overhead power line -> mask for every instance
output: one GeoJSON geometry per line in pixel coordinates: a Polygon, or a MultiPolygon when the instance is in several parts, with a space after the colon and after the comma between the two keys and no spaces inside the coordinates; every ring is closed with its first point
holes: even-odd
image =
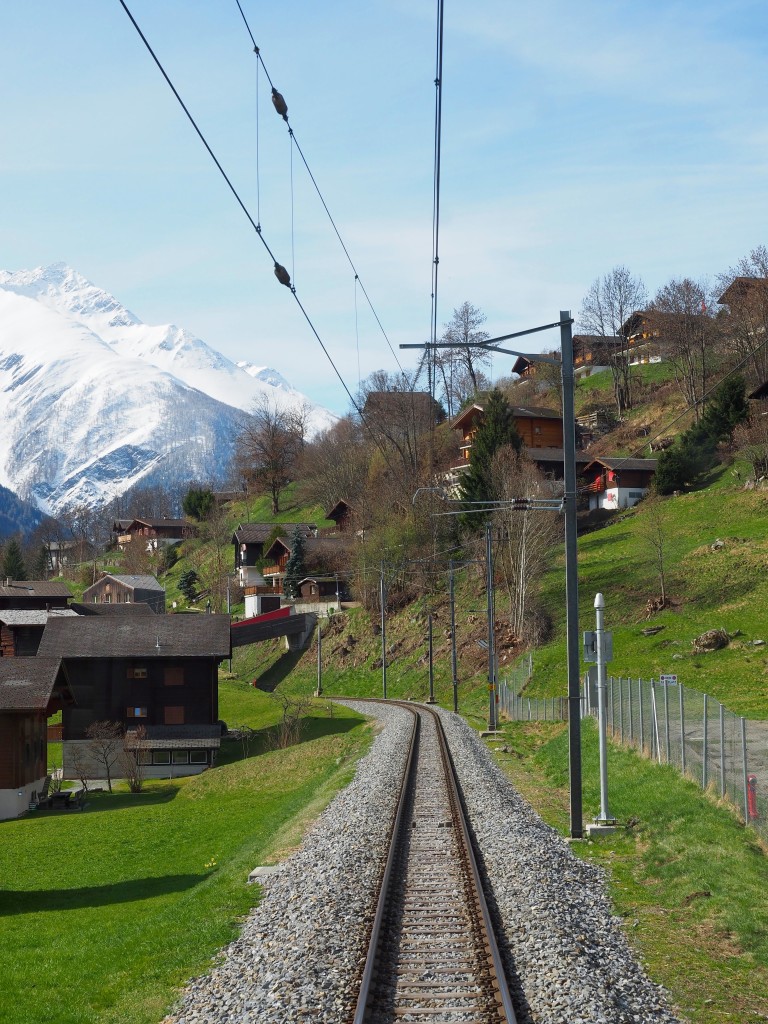
{"type": "Polygon", "coordinates": [[[401,373],[405,373],[396,352],[362,281],[340,232],[301,147],[289,122],[287,104],[283,96],[276,88],[272,80],[241,4],[240,0],[236,0],[237,6],[253,46],[253,50],[272,90],[272,100],[276,110],[287,124],[290,137],[299,155],[352,271],[379,328],[401,373]]]}

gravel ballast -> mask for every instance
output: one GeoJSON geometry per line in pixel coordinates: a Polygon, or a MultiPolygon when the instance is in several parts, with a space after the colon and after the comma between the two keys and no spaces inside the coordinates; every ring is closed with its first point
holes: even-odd
{"type": "MultiPolygon", "coordinates": [[[[223,951],[223,961],[187,986],[179,1005],[163,1024],[240,1024],[244,1022],[339,1024],[349,1020],[365,955],[365,944],[411,727],[411,716],[399,707],[345,701],[347,705],[378,719],[384,727],[367,756],[360,761],[354,780],[325,810],[294,854],[274,874],[263,879],[263,900],[249,915],[238,938],[223,951]]],[[[491,890],[492,900],[506,933],[510,979],[519,1005],[518,1024],[677,1024],[661,989],[648,979],[630,948],[606,896],[602,871],[575,858],[566,842],[540,819],[515,791],[474,731],[452,713],[440,712],[491,890]]]]}

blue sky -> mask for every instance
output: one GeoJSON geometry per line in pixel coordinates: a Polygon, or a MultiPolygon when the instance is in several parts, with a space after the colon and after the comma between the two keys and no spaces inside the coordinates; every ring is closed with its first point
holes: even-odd
{"type": "MultiPolygon", "coordinates": [[[[673,276],[715,277],[768,238],[768,7],[763,0],[607,0],[518,2],[445,0],[439,322],[466,299],[482,309],[493,336],[555,320],[561,307],[577,312],[589,283],[618,263],[627,265],[653,292],[673,276]]],[[[0,13],[0,203],[0,268],[14,271],[62,260],[115,295],[146,322],[182,325],[231,357],[273,366],[313,399],[340,412],[347,408],[346,395],[288,291],[276,282],[268,256],[195,135],[117,0],[3,4],[0,13]]],[[[287,99],[292,126],[393,347],[405,367],[418,357],[396,346],[428,339],[430,308],[435,3],[418,0],[307,0],[271,5],[241,0],[270,76],[287,99]]],[[[129,6],[246,203],[280,262],[293,269],[298,294],[351,390],[373,369],[397,367],[295,153],[291,204],[291,153],[286,127],[270,107],[266,80],[261,77],[257,165],[256,57],[234,0],[130,0],[129,6]]],[[[555,334],[536,336],[532,351],[556,343],[555,334]]],[[[511,360],[503,359],[493,371],[507,373],[511,360]]]]}

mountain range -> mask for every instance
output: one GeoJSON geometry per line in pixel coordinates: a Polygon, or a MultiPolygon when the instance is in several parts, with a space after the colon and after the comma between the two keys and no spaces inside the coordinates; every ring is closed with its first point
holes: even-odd
{"type": "Polygon", "coordinates": [[[291,387],[275,369],[246,362],[236,364],[198,338],[173,324],[156,326],[145,324],[113,297],[62,263],[27,271],[0,271],[0,412],[5,428],[0,447],[0,484],[51,516],[79,503],[98,508],[138,484],[160,484],[171,489],[195,480],[223,485],[244,415],[265,399],[274,406],[306,409],[310,436],[332,425],[338,417],[291,387]]]}

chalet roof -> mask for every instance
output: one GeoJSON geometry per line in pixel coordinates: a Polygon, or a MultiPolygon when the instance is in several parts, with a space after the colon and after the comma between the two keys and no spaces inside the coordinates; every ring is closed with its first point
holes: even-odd
{"type": "Polygon", "coordinates": [[[325,512],[325,518],[333,520],[336,515],[343,516],[347,512],[353,511],[353,506],[351,506],[349,502],[344,499],[339,499],[329,510],[325,512]]]}
{"type": "Polygon", "coordinates": [[[396,391],[373,391],[368,394],[365,401],[363,412],[368,414],[375,413],[396,414],[409,407],[415,414],[437,414],[441,409],[440,405],[429,392],[408,390],[396,391]]]}
{"type": "Polygon", "coordinates": [[[0,658],[0,711],[46,711],[58,681],[63,671],[61,659],[56,657],[36,657],[0,658]]]}
{"type": "Polygon", "coordinates": [[[643,471],[656,472],[657,460],[653,459],[614,457],[593,457],[584,467],[585,472],[593,466],[600,466],[612,471],[643,471]]]}
{"type": "Polygon", "coordinates": [[[143,616],[155,614],[153,607],[149,603],[140,601],[136,602],[107,603],[95,602],[82,603],[73,601],[68,607],[81,616],[143,616]]]}
{"type": "Polygon", "coordinates": [[[106,573],[97,582],[83,592],[83,596],[100,584],[106,579],[114,580],[133,590],[149,590],[161,593],[166,593],[163,587],[153,575],[138,575],[112,574],[106,573]]]}
{"type": "Polygon", "coordinates": [[[316,524],[304,523],[252,523],[240,524],[233,535],[232,542],[236,544],[247,543],[265,543],[277,528],[284,532],[286,537],[290,537],[295,528],[299,527],[305,537],[313,536],[317,529],[316,524]]]}
{"type": "Polygon", "coordinates": [[[210,725],[181,725],[177,726],[159,725],[145,726],[145,738],[138,740],[136,734],[136,729],[127,729],[124,746],[134,749],[167,749],[182,748],[187,749],[219,747],[221,740],[221,726],[217,724],[210,725]]]}
{"type": "Polygon", "coordinates": [[[62,608],[47,610],[23,609],[6,609],[0,610],[0,621],[8,626],[45,626],[51,616],[77,617],[77,612],[70,606],[66,608],[62,608]]]}
{"type": "MultiPolygon", "coordinates": [[[[547,447],[527,447],[523,450],[527,458],[536,463],[557,463],[562,464],[564,461],[564,449],[547,447]]],[[[585,464],[591,461],[593,457],[578,451],[575,454],[575,460],[577,464],[585,464]]]]}
{"type": "Polygon", "coordinates": [[[71,592],[68,586],[64,583],[48,581],[14,581],[4,580],[0,586],[0,598],[9,598],[22,600],[29,599],[71,597],[71,592]]]}
{"type": "Polygon", "coordinates": [[[763,399],[768,396],[768,381],[761,383],[761,384],[747,396],[748,399],[753,400],[763,399]]]}
{"type": "Polygon", "coordinates": [[[38,655],[66,658],[190,658],[194,657],[223,658],[230,656],[230,617],[222,614],[178,614],[154,616],[150,625],[144,616],[84,616],[50,619],[45,628],[38,655]]]}
{"type": "Polygon", "coordinates": [[[135,525],[142,527],[148,527],[152,529],[174,529],[179,531],[190,530],[194,527],[188,520],[171,517],[156,519],[141,518],[137,517],[129,521],[122,521],[128,523],[125,528],[126,532],[135,525]]]}
{"type": "MultiPolygon", "coordinates": [[[[549,408],[533,406],[513,406],[512,411],[515,418],[549,419],[562,420],[561,414],[549,408]]],[[[449,425],[454,429],[462,429],[484,414],[484,407],[478,403],[474,403],[462,411],[449,425]]]]}
{"type": "Polygon", "coordinates": [[[768,290],[768,278],[762,278],[747,276],[737,276],[723,293],[717,300],[718,304],[725,304],[729,305],[736,300],[743,299],[750,291],[757,290],[768,290]]]}

